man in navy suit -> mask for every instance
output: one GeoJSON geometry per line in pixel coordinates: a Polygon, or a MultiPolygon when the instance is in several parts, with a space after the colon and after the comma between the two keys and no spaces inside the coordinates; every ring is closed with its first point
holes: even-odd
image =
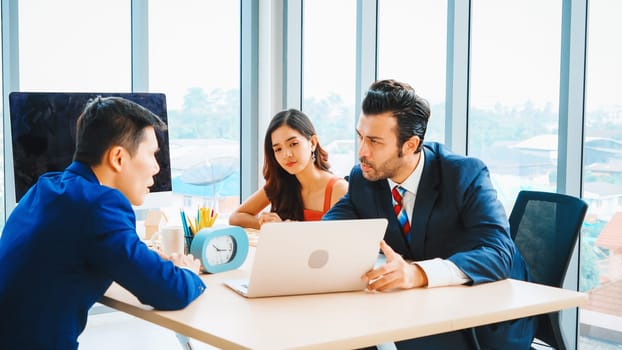
{"type": "Polygon", "coordinates": [[[140,206],[154,181],[153,176],[160,170],[154,154],[159,150],[155,130],[166,128],[161,119],[146,109],[130,101],[118,97],[98,98],[89,103],[77,122],[77,140],[73,163],[62,172],[44,174],[20,201],[6,222],[0,241],[0,349],[76,349],[78,337],[85,327],[89,308],[102,296],[113,281],[128,289],[142,302],[158,309],[169,310],[184,308],[204,291],[205,286],[198,276],[200,262],[189,255],[162,256],[150,249],[138,238],[132,204],[140,206]]]}
{"type": "MultiPolygon", "coordinates": [[[[391,80],[384,80],[372,83],[362,103],[362,113],[357,126],[360,164],[355,166],[350,173],[348,192],[322,219],[329,220],[384,217],[390,221],[381,248],[387,259],[387,263],[367,273],[363,278],[368,281],[368,290],[379,291],[464,284],[476,284],[509,278],[528,280],[528,269],[510,237],[507,217],[491,183],[487,166],[480,160],[454,154],[438,143],[423,143],[430,112],[429,105],[407,84],[391,80]]],[[[528,349],[534,335],[535,321],[532,317],[476,328],[476,334],[483,349],[528,349]]],[[[465,330],[410,340],[396,343],[399,349],[470,349],[473,345],[470,332],[465,330]]]]}

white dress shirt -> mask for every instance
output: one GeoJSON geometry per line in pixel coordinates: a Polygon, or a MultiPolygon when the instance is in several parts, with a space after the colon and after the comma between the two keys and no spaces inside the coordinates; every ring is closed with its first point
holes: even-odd
{"type": "MultiPolygon", "coordinates": [[[[414,262],[412,263],[419,266],[423,270],[427,277],[428,283],[427,287],[433,287],[464,284],[471,281],[453,262],[439,258],[414,262]]],[[[415,169],[403,183],[399,184],[390,179],[386,179],[391,189],[397,185],[401,186],[407,190],[404,194],[402,200],[402,205],[406,211],[410,223],[412,223],[414,205],[425,162],[423,149],[419,160],[415,169]]]]}

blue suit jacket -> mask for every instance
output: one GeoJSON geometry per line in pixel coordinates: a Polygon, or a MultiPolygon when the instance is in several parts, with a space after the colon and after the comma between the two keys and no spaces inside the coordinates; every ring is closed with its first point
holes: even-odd
{"type": "MultiPolygon", "coordinates": [[[[482,161],[454,154],[438,143],[425,143],[423,149],[425,153],[425,163],[417,194],[411,222],[411,240],[408,244],[403,236],[392,206],[391,190],[386,179],[373,182],[364,179],[359,164],[353,168],[350,175],[348,192],[322,219],[327,220],[363,218],[387,218],[389,222],[384,239],[394,250],[408,260],[421,260],[437,258],[449,259],[468,276],[474,284],[509,278],[528,280],[528,272],[525,264],[509,235],[509,226],[506,214],[491,183],[487,167],[482,161]]],[[[534,322],[531,318],[478,328],[478,333],[481,342],[486,346],[502,349],[526,349],[533,338],[534,322]]]]}
{"type": "Polygon", "coordinates": [[[25,195],[7,220],[0,242],[0,349],[77,349],[77,337],[84,329],[89,308],[101,297],[114,280],[138,297],[140,301],[159,309],[181,309],[202,293],[206,287],[197,275],[162,259],[142,242],[136,233],[134,212],[127,198],[117,190],[100,185],[91,168],[75,161],[63,173],[51,173],[41,176],[35,186],[25,195]]]}

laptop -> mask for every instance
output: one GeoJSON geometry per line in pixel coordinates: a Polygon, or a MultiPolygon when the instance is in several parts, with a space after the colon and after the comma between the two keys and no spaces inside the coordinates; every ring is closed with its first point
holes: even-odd
{"type": "Polygon", "coordinates": [[[228,280],[224,282],[231,289],[248,298],[351,291],[364,289],[366,285],[361,276],[374,267],[378,258],[380,243],[384,236],[388,221],[384,218],[374,219],[341,220],[331,221],[294,221],[275,223],[267,223],[262,226],[255,252],[255,256],[249,279],[228,280]]]}

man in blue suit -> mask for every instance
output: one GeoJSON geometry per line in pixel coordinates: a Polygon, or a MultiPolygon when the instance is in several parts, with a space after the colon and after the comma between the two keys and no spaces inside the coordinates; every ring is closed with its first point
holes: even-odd
{"type": "MultiPolygon", "coordinates": [[[[479,160],[454,154],[438,143],[423,143],[430,110],[428,103],[407,84],[391,80],[382,80],[372,84],[362,103],[362,113],[357,126],[360,164],[355,166],[350,173],[348,193],[322,218],[328,220],[385,217],[390,221],[381,247],[388,263],[365,274],[369,290],[378,291],[463,284],[476,284],[509,278],[528,280],[528,269],[510,237],[507,217],[491,183],[487,167],[479,160]]],[[[483,349],[528,349],[534,335],[535,321],[532,317],[476,328],[476,334],[483,349]]],[[[470,332],[465,330],[399,342],[395,345],[400,349],[471,349],[473,344],[470,332]]]]}
{"type": "Polygon", "coordinates": [[[77,122],[76,149],[73,163],[62,172],[44,174],[20,201],[6,222],[0,241],[0,349],[74,349],[78,347],[77,338],[86,325],[88,310],[104,293],[113,281],[128,289],[142,302],[158,309],[169,310],[184,308],[204,291],[205,286],[198,276],[200,263],[190,255],[162,256],[148,248],[137,236],[132,204],[140,206],[154,181],[153,176],[160,170],[155,157],[158,147],[155,130],[166,128],[161,119],[146,109],[130,101],[118,97],[98,98],[89,102],[77,122]]]}

